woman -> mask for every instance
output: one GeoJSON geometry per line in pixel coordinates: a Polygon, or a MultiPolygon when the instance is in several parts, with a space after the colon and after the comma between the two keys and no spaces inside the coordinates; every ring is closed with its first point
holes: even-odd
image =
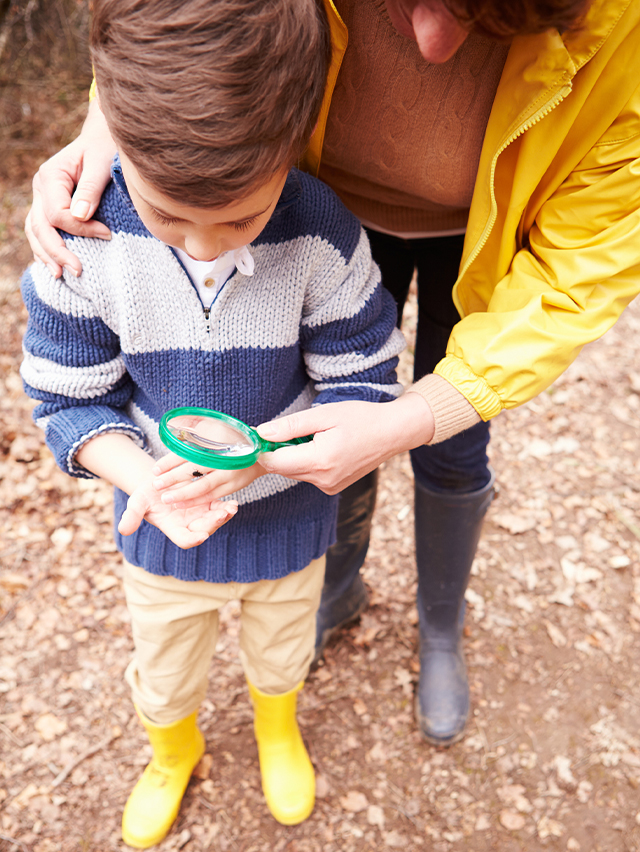
{"type": "MultiPolygon", "coordinates": [[[[399,452],[410,449],[416,482],[416,543],[421,670],[415,712],[424,737],[445,746],[462,736],[470,703],[461,645],[464,594],[483,519],[493,493],[493,477],[487,465],[488,424],[503,408],[517,407],[551,385],[587,343],[605,333],[640,289],[640,169],[640,93],[636,76],[628,73],[640,48],[640,0],[363,0],[326,0],[332,28],[334,56],[321,120],[308,154],[307,167],[329,183],[366,226],[385,282],[401,309],[414,269],[418,269],[419,317],[414,384],[400,400],[380,406],[356,402],[321,407],[261,427],[264,436],[279,440],[314,432],[315,442],[264,457],[269,471],[310,481],[331,494],[342,490],[340,539],[330,555],[318,623],[318,654],[333,631],[363,610],[367,596],[358,571],[365,557],[375,494],[375,467],[399,452]]],[[[90,219],[105,181],[111,153],[95,103],[81,137],[41,169],[34,181],[34,205],[26,227],[35,253],[59,272],[62,263],[79,272],[77,260],[64,251],[47,221],[67,230],[106,237],[90,219]]]]}

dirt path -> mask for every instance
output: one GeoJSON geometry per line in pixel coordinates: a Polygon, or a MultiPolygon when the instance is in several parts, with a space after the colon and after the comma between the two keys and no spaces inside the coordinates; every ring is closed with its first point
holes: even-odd
{"type": "MultiPolygon", "coordinates": [[[[200,720],[207,739],[207,754],[189,787],[180,817],[160,850],[259,852],[368,852],[391,849],[461,852],[558,850],[616,852],[640,850],[640,367],[640,305],[637,301],[603,340],[591,345],[549,393],[494,422],[491,454],[501,491],[489,513],[468,594],[466,645],[472,688],[472,715],[465,738],[449,750],[433,750],[416,733],[412,710],[417,664],[410,466],[405,456],[385,465],[372,545],[363,574],[372,591],[372,608],[330,648],[302,694],[300,719],[318,774],[318,804],[309,821],[289,830],[272,821],[262,799],[247,693],[238,661],[238,611],[232,605],[224,611],[220,642],[200,720]]],[[[149,754],[122,678],[132,647],[111,532],[111,497],[106,485],[67,479],[56,468],[35,427],[17,373],[25,315],[14,285],[28,254],[21,234],[32,168],[78,126],[82,82],[74,79],[75,95],[46,106],[52,83],[25,86],[17,77],[0,87],[0,105],[22,103],[0,171],[2,198],[0,238],[0,654],[0,852],[103,852],[125,848],[118,837],[121,809],[149,754]]],[[[407,379],[410,355],[401,366],[407,379]]],[[[406,328],[412,334],[412,305],[406,328]]]]}
{"type": "MultiPolygon", "coordinates": [[[[247,695],[237,657],[238,611],[228,606],[201,721],[208,743],[207,755],[189,789],[178,823],[160,849],[316,852],[394,848],[435,850],[640,850],[639,640],[640,636],[640,466],[639,460],[640,384],[637,362],[640,303],[635,303],[605,339],[591,346],[548,394],[495,422],[491,453],[501,490],[489,514],[470,586],[466,641],[473,695],[473,713],[465,740],[448,750],[436,750],[421,742],[412,719],[412,698],[417,669],[410,467],[404,456],[385,466],[372,548],[363,574],[374,593],[371,609],[327,651],[325,662],[310,678],[301,700],[301,722],[319,777],[319,800],[313,816],[299,828],[283,829],[272,821],[262,799],[247,695]]],[[[12,295],[0,313],[4,351],[1,358],[0,611],[1,850],[101,852],[122,847],[118,832],[121,807],[149,755],[122,679],[132,646],[111,533],[110,493],[101,483],[71,481],[58,471],[30,419],[31,404],[23,397],[17,372],[24,315],[17,295],[12,295]]]]}

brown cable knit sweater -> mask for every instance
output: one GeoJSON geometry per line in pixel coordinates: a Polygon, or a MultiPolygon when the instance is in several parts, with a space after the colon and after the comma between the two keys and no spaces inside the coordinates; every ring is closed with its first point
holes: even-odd
{"type": "MultiPolygon", "coordinates": [[[[349,31],[349,42],[331,102],[319,175],[364,223],[380,230],[404,235],[465,230],[485,129],[509,46],[471,34],[453,57],[442,65],[429,64],[422,58],[415,43],[397,34],[391,23],[383,0],[335,0],[336,7],[349,31]]],[[[431,443],[442,440],[480,420],[474,408],[445,380],[433,375],[418,381],[410,390],[422,394],[432,408],[436,422],[436,432],[431,443]]]]}

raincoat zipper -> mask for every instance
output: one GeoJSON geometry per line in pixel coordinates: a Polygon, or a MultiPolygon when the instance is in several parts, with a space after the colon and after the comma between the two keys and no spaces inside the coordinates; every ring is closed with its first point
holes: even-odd
{"type": "MultiPolygon", "coordinates": [[[[557,107],[572,90],[571,84],[565,86],[536,113],[522,125],[499,147],[492,160],[490,175],[491,216],[481,236],[467,259],[460,272],[457,281],[461,280],[486,244],[497,219],[498,208],[495,196],[495,173],[499,156],[504,152],[507,147],[525,132],[530,129],[557,107]]],[[[454,297],[458,310],[462,309],[454,297]]]]}

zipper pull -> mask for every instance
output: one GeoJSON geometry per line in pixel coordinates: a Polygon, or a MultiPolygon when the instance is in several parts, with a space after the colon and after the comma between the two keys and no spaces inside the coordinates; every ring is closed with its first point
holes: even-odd
{"type": "Polygon", "coordinates": [[[203,308],[205,319],[206,320],[208,321],[210,316],[210,308],[203,308]]]}

